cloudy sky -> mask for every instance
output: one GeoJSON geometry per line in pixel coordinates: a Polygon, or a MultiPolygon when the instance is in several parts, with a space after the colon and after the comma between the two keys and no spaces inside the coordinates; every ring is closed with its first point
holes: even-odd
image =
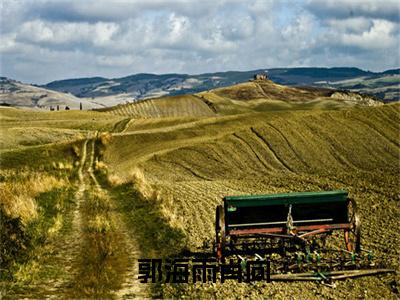
{"type": "Polygon", "coordinates": [[[31,83],[44,83],[58,79],[94,76],[119,77],[141,72],[154,73],[197,73],[232,70],[245,70],[278,67],[313,66],[352,66],[374,71],[400,67],[400,1],[396,0],[276,0],[249,0],[243,1],[235,0],[79,0],[1,0],[0,53],[1,63],[0,75],[31,83]]]}

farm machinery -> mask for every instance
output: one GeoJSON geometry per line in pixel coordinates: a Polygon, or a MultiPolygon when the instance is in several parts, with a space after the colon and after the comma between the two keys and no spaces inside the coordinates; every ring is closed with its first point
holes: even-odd
{"type": "Polygon", "coordinates": [[[268,260],[271,266],[273,280],[317,280],[326,281],[366,275],[395,272],[393,269],[378,268],[372,253],[362,248],[361,243],[361,222],[354,199],[349,198],[346,191],[338,190],[333,191],[237,196],[227,196],[223,198],[223,205],[217,205],[215,227],[216,232],[215,247],[216,256],[219,261],[224,262],[226,258],[235,256],[243,261],[252,257],[261,260],[268,260]]]}

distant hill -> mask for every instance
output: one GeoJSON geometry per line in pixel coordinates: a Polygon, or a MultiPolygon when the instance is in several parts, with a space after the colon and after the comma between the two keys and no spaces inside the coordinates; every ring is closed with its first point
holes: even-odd
{"type": "Polygon", "coordinates": [[[208,73],[196,75],[180,74],[165,74],[159,75],[142,73],[120,78],[109,79],[100,77],[72,79],[51,82],[41,87],[53,90],[70,93],[78,97],[107,97],[113,95],[119,95],[124,101],[136,99],[140,99],[196,93],[215,88],[223,87],[245,82],[252,78],[254,74],[266,72],[271,80],[277,83],[294,86],[313,86],[348,90],[373,95],[387,102],[400,100],[400,68],[377,73],[354,68],[275,68],[273,69],[262,69],[247,71],[235,71],[208,73]]]}
{"type": "Polygon", "coordinates": [[[30,108],[50,109],[51,108],[57,109],[57,105],[62,110],[66,109],[66,107],[73,109],[80,109],[80,103],[82,103],[83,109],[91,109],[99,107],[101,106],[97,104],[77,97],[72,94],[56,91],[23,83],[4,77],[0,77],[0,106],[8,106],[30,108]]]}
{"type": "Polygon", "coordinates": [[[165,74],[159,75],[142,73],[119,78],[110,79],[101,77],[82,78],[54,81],[42,86],[26,84],[4,77],[0,77],[0,105],[50,109],[59,105],[63,108],[67,106],[73,109],[79,108],[81,102],[84,109],[108,107],[135,101],[134,100],[191,94],[195,94],[211,90],[248,82],[253,78],[254,74],[265,73],[274,83],[294,87],[314,87],[354,92],[374,96],[385,102],[400,101],[400,69],[394,69],[379,73],[370,72],[355,68],[276,68],[274,69],[261,69],[249,71],[235,71],[208,73],[196,75],[180,74],[165,74]]]}

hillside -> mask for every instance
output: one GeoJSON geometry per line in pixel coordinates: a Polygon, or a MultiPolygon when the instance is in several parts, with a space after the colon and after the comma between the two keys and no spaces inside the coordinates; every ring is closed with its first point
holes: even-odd
{"type": "Polygon", "coordinates": [[[391,70],[393,71],[384,72],[382,76],[360,77],[345,80],[341,80],[330,82],[325,82],[323,81],[317,82],[314,84],[323,87],[328,87],[338,89],[343,89],[373,95],[381,99],[385,102],[390,102],[396,100],[396,101],[400,100],[400,75],[398,70],[391,70]]]}
{"type": "Polygon", "coordinates": [[[279,69],[265,69],[242,72],[221,72],[196,75],[180,74],[165,74],[161,75],[149,74],[138,74],[120,78],[109,79],[101,77],[71,79],[52,82],[40,87],[27,84],[3,77],[0,80],[0,104],[18,107],[26,107],[47,109],[60,105],[63,109],[67,106],[73,109],[79,108],[79,103],[83,104],[84,109],[107,107],[133,102],[135,100],[187,94],[198,94],[206,91],[248,82],[254,74],[267,72],[270,79],[275,83],[292,87],[309,86],[339,90],[345,93],[352,92],[370,95],[385,102],[395,101],[399,99],[400,77],[398,69],[390,70],[380,73],[367,72],[356,68],[281,68],[279,69]]]}
{"type": "Polygon", "coordinates": [[[318,88],[298,88],[277,84],[270,80],[256,80],[227,87],[214,89],[196,94],[149,99],[102,109],[99,111],[106,111],[117,115],[121,115],[139,118],[143,117],[147,118],[152,117],[156,118],[161,117],[179,117],[202,116],[220,115],[267,111],[325,109],[338,109],[355,106],[372,106],[383,105],[375,98],[357,93],[318,88]]]}
{"type": "Polygon", "coordinates": [[[347,170],[372,171],[377,168],[388,169],[397,169],[396,161],[400,143],[397,139],[400,105],[388,105],[377,107],[364,107],[335,111],[290,111],[268,112],[208,118],[173,118],[162,120],[133,120],[123,133],[115,133],[106,153],[106,162],[121,175],[129,175],[129,170],[138,165],[151,166],[145,173],[152,178],[151,174],[168,172],[167,181],[194,180],[208,179],[213,180],[235,178],[242,178],[243,174],[274,172],[288,174],[314,174],[331,174],[347,170]],[[190,167],[190,173],[185,166],[190,167]]]}
{"type": "Polygon", "coordinates": [[[177,96],[165,97],[154,99],[148,99],[128,104],[123,104],[108,108],[99,109],[98,111],[109,112],[115,115],[128,116],[138,118],[154,118],[177,117],[192,117],[211,116],[216,113],[203,101],[194,95],[184,95],[182,96],[177,96]]]}
{"type": "Polygon", "coordinates": [[[106,97],[112,95],[125,95],[123,99],[140,99],[151,98],[169,95],[192,94],[220,87],[229,86],[248,81],[254,74],[267,72],[270,78],[275,82],[286,85],[297,86],[307,86],[328,87],[338,89],[347,89],[351,91],[371,94],[388,102],[399,100],[399,90],[400,78],[399,69],[378,73],[352,68],[276,68],[272,69],[262,69],[247,71],[236,71],[209,73],[196,75],[182,74],[137,74],[125,77],[111,79],[99,77],[63,80],[51,82],[42,87],[62,92],[69,92],[80,98],[91,97],[106,97]],[[366,85],[363,81],[371,81],[366,85]]]}
{"type": "MultiPolygon", "coordinates": [[[[375,103],[372,99],[353,94],[317,88],[300,89],[281,85],[268,81],[253,81],[187,96],[164,97],[113,107],[105,111],[72,111],[46,112],[4,107],[0,108],[2,140],[1,148],[0,191],[0,251],[6,271],[0,274],[0,289],[6,298],[128,298],[134,295],[140,298],[231,298],[233,289],[237,297],[288,299],[301,295],[308,299],[320,299],[393,298],[397,295],[392,283],[399,281],[399,275],[374,276],[336,282],[336,288],[309,282],[239,284],[233,281],[214,284],[144,285],[136,281],[139,258],[179,258],[185,253],[195,252],[214,239],[215,209],[225,195],[231,195],[343,189],[348,191],[359,207],[362,221],[362,246],[390,268],[399,269],[398,250],[400,244],[398,196],[400,192],[398,182],[400,147],[399,139],[400,105],[375,103]]],[[[212,255],[212,248],[206,250],[212,255]]]]}
{"type": "Polygon", "coordinates": [[[55,110],[58,104],[60,109],[64,110],[67,105],[71,109],[79,109],[81,102],[84,109],[90,109],[103,106],[87,100],[88,99],[81,99],[69,93],[64,93],[26,84],[13,80],[4,77],[0,77],[0,105],[5,106],[33,108],[49,110],[51,106],[55,110]]]}
{"type": "MultiPolygon", "coordinates": [[[[104,160],[109,169],[113,182],[128,182],[133,179],[139,183],[143,193],[161,202],[162,211],[172,226],[183,231],[186,238],[177,239],[175,243],[194,251],[200,248],[205,240],[212,240],[214,236],[215,209],[224,195],[234,195],[341,189],[348,190],[361,209],[363,228],[362,235],[363,245],[398,268],[396,249],[400,243],[400,236],[395,228],[400,224],[397,216],[399,209],[397,205],[399,189],[396,178],[399,171],[400,144],[398,140],[399,104],[390,106],[354,108],[337,111],[293,111],[267,112],[196,120],[178,119],[166,121],[148,120],[134,120],[124,132],[114,135],[105,152],[104,160]]],[[[284,299],[301,294],[308,298],[323,298],[328,295],[334,299],[358,297],[365,288],[372,297],[391,297],[387,283],[390,279],[366,278],[337,283],[337,289],[314,288],[312,284],[297,283],[289,284],[275,284],[269,288],[264,285],[244,286],[229,283],[206,288],[187,286],[176,289],[166,286],[166,298],[181,295],[192,297],[208,297],[212,295],[228,298],[233,287],[239,295],[263,296],[284,299]]]]}

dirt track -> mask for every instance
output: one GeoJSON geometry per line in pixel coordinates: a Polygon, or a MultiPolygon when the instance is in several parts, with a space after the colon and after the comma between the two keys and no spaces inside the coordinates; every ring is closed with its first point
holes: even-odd
{"type": "MultiPolygon", "coordinates": [[[[140,256],[135,240],[132,234],[126,227],[119,212],[115,209],[115,205],[107,190],[101,187],[93,171],[96,158],[96,142],[97,132],[94,137],[84,142],[82,153],[82,159],[79,171],[79,192],[86,193],[86,197],[92,193],[95,197],[100,194],[99,201],[104,201],[104,204],[98,203],[95,205],[105,205],[107,212],[99,211],[97,215],[86,216],[82,216],[82,219],[89,223],[96,222],[105,215],[108,219],[103,221],[108,223],[110,232],[106,231],[101,231],[96,233],[94,242],[101,245],[99,250],[90,254],[101,255],[105,251],[111,251],[109,261],[103,261],[91,256],[89,261],[97,264],[92,268],[99,273],[91,274],[86,270],[92,267],[84,264],[83,277],[91,279],[96,284],[88,286],[81,282],[82,270],[77,272],[75,281],[80,287],[83,294],[87,296],[97,295],[101,297],[105,295],[118,298],[141,299],[146,298],[148,294],[144,285],[140,285],[136,279],[138,270],[137,261],[140,256]],[[114,274],[121,273],[118,277],[119,282],[111,282],[106,278],[107,274],[114,274]],[[86,147],[90,140],[90,155],[88,161],[85,160],[86,147]],[[109,270],[98,270],[98,264],[105,264],[109,270]],[[85,171],[82,175],[82,167],[87,165],[85,171]],[[100,285],[106,285],[105,289],[100,285]],[[92,279],[97,276],[100,278],[92,279]]],[[[83,238],[87,237],[88,223],[80,225],[80,230],[83,238]]],[[[87,264],[87,261],[79,259],[81,263],[87,264]]],[[[80,209],[80,214],[85,214],[85,210],[80,209]]]]}
{"type": "Polygon", "coordinates": [[[79,164],[76,170],[77,174],[76,191],[73,196],[75,205],[71,214],[71,229],[64,232],[55,239],[49,241],[44,247],[54,250],[41,261],[45,270],[56,269],[62,271],[50,276],[36,276],[35,281],[28,283],[21,289],[11,289],[5,294],[12,299],[34,299],[43,298],[56,299],[63,298],[68,299],[75,298],[79,299],[88,298],[147,299],[149,294],[149,288],[137,281],[138,260],[141,256],[133,229],[127,227],[114,198],[110,196],[108,191],[100,185],[94,171],[96,159],[96,139],[97,133],[82,141],[79,164]]]}

